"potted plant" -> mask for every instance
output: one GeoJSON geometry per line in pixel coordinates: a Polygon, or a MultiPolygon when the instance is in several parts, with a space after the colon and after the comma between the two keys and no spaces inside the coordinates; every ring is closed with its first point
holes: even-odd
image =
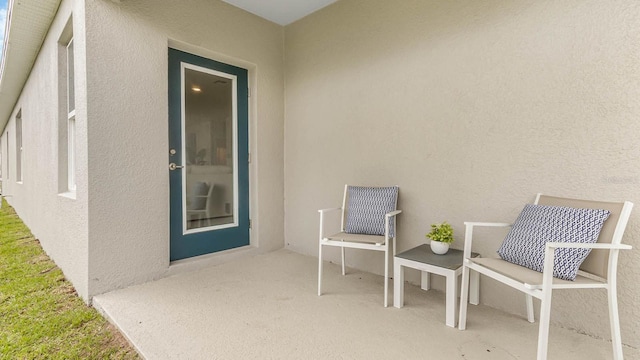
{"type": "Polygon", "coordinates": [[[449,249],[450,244],[454,241],[453,234],[453,228],[446,222],[439,224],[431,224],[431,232],[425,235],[427,238],[431,239],[430,246],[432,251],[436,254],[442,255],[447,253],[449,249]]]}

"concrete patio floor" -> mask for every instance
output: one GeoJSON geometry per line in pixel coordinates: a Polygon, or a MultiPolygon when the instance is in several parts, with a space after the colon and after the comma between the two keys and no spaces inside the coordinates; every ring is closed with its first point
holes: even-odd
{"type": "MultiPolygon", "coordinates": [[[[326,264],[324,272],[324,295],[317,297],[317,259],[285,250],[267,254],[254,256],[196,271],[181,274],[94,297],[93,305],[121,330],[144,358],[149,359],[459,359],[471,360],[535,359],[538,324],[530,324],[526,320],[482,305],[469,307],[467,330],[461,331],[445,326],[444,293],[432,290],[426,292],[412,285],[405,286],[405,308],[382,307],[383,277],[352,269],[345,277],[341,276],[338,264],[326,264]]],[[[550,332],[549,359],[612,359],[611,343],[552,325],[550,332]]],[[[626,359],[640,359],[640,350],[624,347],[626,359]]]]}

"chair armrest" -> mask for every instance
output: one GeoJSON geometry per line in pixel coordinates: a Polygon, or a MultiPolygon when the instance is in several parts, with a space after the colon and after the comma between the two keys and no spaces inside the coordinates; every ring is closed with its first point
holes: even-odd
{"type": "MultiPolygon", "coordinates": [[[[392,217],[394,217],[394,225],[395,223],[395,216],[396,216],[402,212],[402,210],[396,210],[385,214],[384,220],[385,240],[386,243],[391,238],[390,233],[390,228],[389,224],[392,217]]],[[[395,256],[396,252],[396,241],[394,240],[393,243],[393,256],[395,256]]],[[[394,238],[395,238],[396,235],[394,233],[394,238]]]]}
{"type": "Polygon", "coordinates": [[[561,248],[581,248],[600,249],[615,250],[613,249],[622,250],[628,250],[632,249],[632,245],[620,244],[593,243],[574,243],[554,242],[546,243],[546,247],[554,249],[561,248]]]}
{"type": "Polygon", "coordinates": [[[339,207],[337,208],[333,208],[321,209],[317,211],[322,214],[334,211],[340,210],[343,208],[339,207]]]}
{"type": "Polygon", "coordinates": [[[478,227],[510,227],[513,225],[510,223],[484,222],[464,222],[465,226],[465,236],[463,254],[463,259],[468,259],[471,257],[473,228],[477,226],[478,227]]]}
{"type": "Polygon", "coordinates": [[[588,243],[590,244],[578,243],[550,242],[545,244],[545,255],[543,269],[543,281],[542,288],[548,288],[552,285],[553,279],[554,268],[555,250],[559,248],[584,248],[597,249],[620,250],[625,250],[632,249],[632,246],[624,244],[588,243]]]}
{"type": "Polygon", "coordinates": [[[391,212],[390,212],[386,214],[385,215],[386,218],[388,218],[392,216],[395,216],[401,213],[403,211],[401,210],[396,210],[391,212]]]}
{"type": "MultiPolygon", "coordinates": [[[[332,208],[322,209],[318,210],[320,217],[320,224],[319,239],[321,240],[327,235],[325,229],[326,231],[325,226],[327,226],[327,224],[325,224],[325,215],[326,215],[333,212],[343,210],[341,209],[343,208],[340,207],[336,208],[332,208]]],[[[328,225],[329,225],[330,227],[333,222],[330,221],[328,225]]]]}

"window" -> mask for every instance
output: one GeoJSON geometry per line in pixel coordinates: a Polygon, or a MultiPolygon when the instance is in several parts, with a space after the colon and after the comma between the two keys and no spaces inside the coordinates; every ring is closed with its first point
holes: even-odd
{"type": "Polygon", "coordinates": [[[59,37],[57,54],[58,66],[57,82],[58,88],[58,121],[57,152],[58,174],[57,188],[60,195],[70,198],[75,198],[76,184],[76,126],[75,69],[73,27],[73,18],[69,17],[66,24],[59,37]]]}
{"type": "Polygon", "coordinates": [[[75,116],[75,95],[74,72],[74,55],[73,38],[71,38],[66,47],[67,79],[67,158],[67,167],[68,171],[67,178],[69,191],[76,191],[75,166],[75,151],[76,147],[75,140],[76,127],[75,116]]]}
{"type": "Polygon", "coordinates": [[[15,128],[16,140],[16,182],[22,182],[23,180],[22,172],[23,156],[22,125],[22,111],[20,110],[16,116],[15,120],[15,124],[16,130],[15,128]]]}
{"type": "Polygon", "coordinates": [[[6,179],[8,180],[10,177],[10,134],[8,130],[5,135],[6,137],[6,179]]]}

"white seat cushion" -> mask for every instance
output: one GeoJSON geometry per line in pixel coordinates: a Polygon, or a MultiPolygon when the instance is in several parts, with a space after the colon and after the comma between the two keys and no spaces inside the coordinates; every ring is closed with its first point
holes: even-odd
{"type": "MultiPolygon", "coordinates": [[[[478,258],[471,258],[470,262],[480,265],[526,285],[531,289],[541,288],[543,280],[543,274],[540,272],[497,258],[478,258]]],[[[557,278],[553,278],[553,285],[568,285],[601,284],[604,282],[578,275],[577,275],[574,281],[563,280],[557,278]]]]}
{"type": "Polygon", "coordinates": [[[327,238],[325,239],[332,240],[350,242],[368,243],[373,244],[377,244],[381,245],[385,243],[385,237],[376,235],[357,234],[353,234],[342,232],[325,237],[327,238]]]}

